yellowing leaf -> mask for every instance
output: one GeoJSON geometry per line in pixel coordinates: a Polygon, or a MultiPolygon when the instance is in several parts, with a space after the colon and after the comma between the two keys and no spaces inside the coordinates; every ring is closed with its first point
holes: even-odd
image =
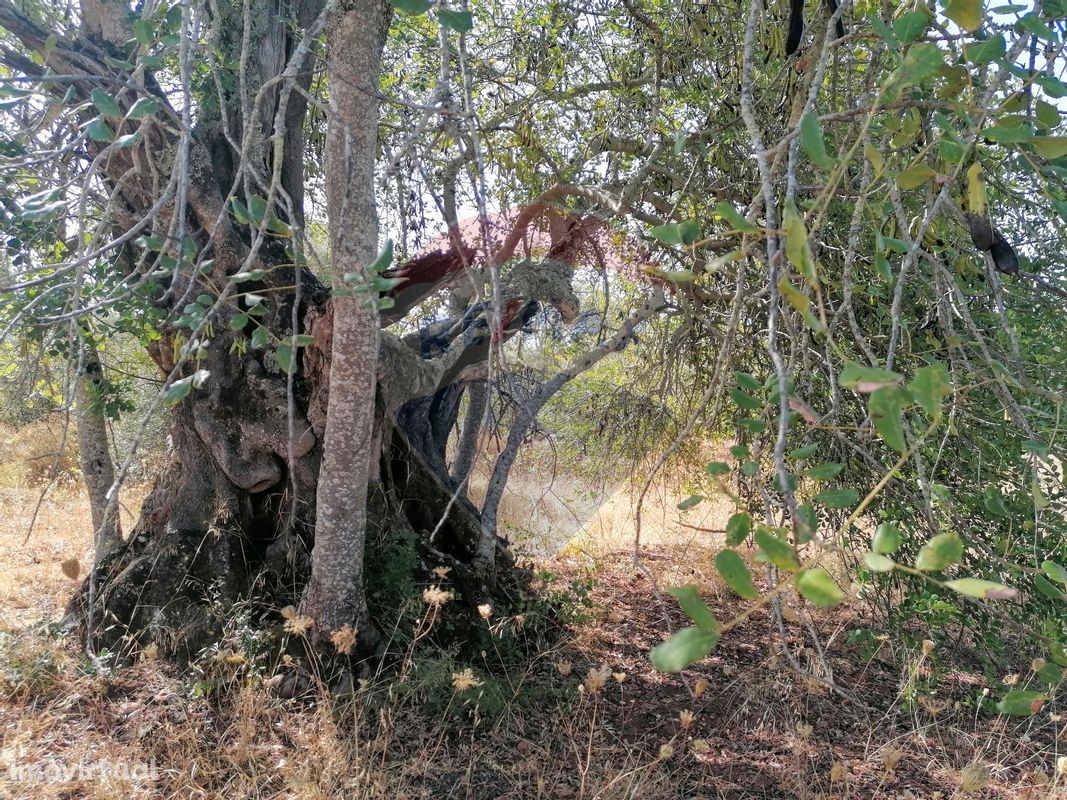
{"type": "Polygon", "coordinates": [[[986,196],[984,183],[982,179],[980,162],[976,161],[967,169],[968,187],[968,202],[969,210],[975,214],[982,215],[985,213],[986,201],[986,196]]]}
{"type": "Polygon", "coordinates": [[[1018,595],[1017,590],[999,583],[975,578],[964,578],[945,582],[946,586],[962,594],[979,599],[1011,599],[1018,595]]]}
{"type": "Polygon", "coordinates": [[[932,168],[923,163],[919,163],[908,168],[896,176],[896,183],[901,189],[910,190],[918,187],[925,183],[937,174],[932,168]]]}
{"type": "Polygon", "coordinates": [[[982,0],[950,0],[945,10],[945,16],[957,23],[960,27],[969,32],[974,32],[981,26],[983,19],[983,5],[982,0]]]}
{"type": "Polygon", "coordinates": [[[1051,160],[1059,158],[1067,154],[1067,137],[1055,136],[1034,136],[1030,140],[1038,154],[1042,157],[1051,160]]]}
{"type": "Polygon", "coordinates": [[[796,577],[796,585],[799,592],[808,600],[817,605],[825,607],[832,607],[837,605],[845,599],[845,595],[830,575],[823,568],[815,568],[803,571],[796,577]]]}

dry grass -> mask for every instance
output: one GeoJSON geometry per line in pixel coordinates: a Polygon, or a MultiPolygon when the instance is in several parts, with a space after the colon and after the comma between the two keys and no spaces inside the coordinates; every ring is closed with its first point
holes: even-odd
{"type": "MultiPolygon", "coordinates": [[[[9,633],[0,634],[0,798],[423,798],[651,798],[1067,798],[1056,761],[1065,753],[1064,724],[1046,713],[1026,722],[992,716],[975,707],[985,684],[981,676],[953,664],[954,653],[908,654],[890,642],[872,658],[846,643],[845,631],[871,623],[853,612],[818,613],[811,621],[827,648],[825,662],[813,651],[801,625],[791,626],[789,645],[804,667],[831,678],[863,703],[854,707],[822,684],[794,674],[766,643],[774,639],[770,617],[759,611],[725,637],[716,651],[682,677],[658,674],[648,664],[647,651],[686,620],[672,602],[661,602],[648,579],[630,568],[627,541],[549,559],[558,587],[592,578],[590,616],[571,625],[568,636],[508,673],[493,673],[485,664],[467,664],[479,685],[462,691],[451,684],[461,666],[432,651],[411,650],[405,663],[366,682],[352,696],[279,699],[276,674],[260,673],[243,649],[241,629],[189,673],[152,659],[106,676],[88,670],[76,644],[29,622],[55,618],[73,585],[60,566],[68,558],[86,559],[90,533],[83,496],[69,489],[43,502],[33,536],[22,544],[37,494],[25,488],[3,490],[3,566],[0,581],[9,633]],[[493,716],[477,710],[491,695],[498,698],[493,716]]],[[[721,620],[744,609],[717,581],[707,535],[682,542],[654,539],[646,564],[658,585],[697,584],[721,620]]],[[[501,647],[524,632],[513,621],[489,618],[501,647]]],[[[573,609],[582,610],[581,594],[569,596],[573,609]]],[[[630,530],[620,516],[616,532],[630,530]]]]}

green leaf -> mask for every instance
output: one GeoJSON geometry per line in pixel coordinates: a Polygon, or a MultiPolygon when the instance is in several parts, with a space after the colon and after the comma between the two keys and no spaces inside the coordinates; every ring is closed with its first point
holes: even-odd
{"type": "Polygon", "coordinates": [[[1038,98],[1035,105],[1036,109],[1036,116],[1040,124],[1044,127],[1051,130],[1057,127],[1060,122],[1060,113],[1056,106],[1038,98]]]}
{"type": "Polygon", "coordinates": [[[910,395],[924,410],[932,418],[938,418],[941,413],[941,402],[952,393],[952,388],[949,380],[947,367],[940,363],[934,363],[917,370],[914,378],[907,386],[910,395]]]}
{"type": "Polygon", "coordinates": [[[983,19],[983,5],[982,0],[950,0],[944,12],[946,16],[966,31],[974,33],[981,26],[983,19]]]}
{"type": "Polygon", "coordinates": [[[1046,662],[1036,671],[1037,677],[1043,682],[1053,686],[1057,685],[1063,680],[1063,669],[1050,662],[1046,662]]]}
{"type": "Polygon", "coordinates": [[[889,554],[894,552],[899,548],[902,538],[899,530],[893,523],[887,522],[882,522],[878,526],[872,541],[872,549],[879,554],[889,554]]]}
{"type": "Polygon", "coordinates": [[[893,22],[892,29],[894,34],[901,43],[910,43],[916,41],[924,35],[932,18],[931,14],[925,10],[921,10],[905,14],[893,22]]]}
{"type": "Polygon", "coordinates": [[[728,549],[720,552],[715,558],[715,566],[726,584],[736,593],[744,599],[756,599],[761,595],[754,584],[750,571],[740,555],[734,551],[728,549]]]}
{"type": "Polygon", "coordinates": [[[253,220],[246,205],[238,197],[233,197],[230,202],[236,221],[241,224],[250,224],[253,220]]]}
{"type": "Polygon", "coordinates": [[[751,518],[749,514],[744,512],[740,512],[732,515],[727,522],[725,529],[726,533],[725,538],[728,545],[736,546],[742,544],[747,538],[751,529],[751,518]]]}
{"type": "Polygon", "coordinates": [[[380,273],[385,271],[392,263],[393,259],[394,243],[391,238],[386,240],[382,250],[368,268],[368,271],[372,273],[380,273]]]}
{"type": "Polygon", "coordinates": [[[959,593],[982,600],[1008,599],[1015,598],[1018,594],[1017,590],[999,583],[975,578],[964,578],[945,582],[945,586],[959,593]]]}
{"type": "Polygon", "coordinates": [[[756,226],[750,222],[736,210],[733,206],[723,200],[717,204],[715,208],[715,213],[726,221],[730,226],[732,230],[744,232],[752,231],[756,230],[756,226]]]}
{"type": "Polygon", "coordinates": [[[997,516],[1006,517],[1011,514],[1005,505],[1000,491],[994,486],[988,484],[983,491],[984,499],[984,505],[987,511],[997,516]]]}
{"type": "Polygon", "coordinates": [[[816,494],[813,500],[829,508],[840,509],[851,507],[859,500],[859,492],[854,489],[839,489],[837,490],[828,490],[816,494]]]}
{"type": "Polygon", "coordinates": [[[920,549],[915,562],[915,568],[922,571],[940,571],[951,565],[960,559],[964,552],[964,543],[957,533],[943,533],[936,536],[920,549]]]}
{"type": "Polygon", "coordinates": [[[903,453],[907,448],[903,426],[903,410],[911,401],[910,394],[899,386],[882,387],[871,394],[869,402],[869,410],[875,427],[885,442],[896,451],[903,453]]]}
{"type": "Polygon", "coordinates": [[[735,381],[739,387],[748,391],[758,391],[764,386],[760,381],[750,374],[741,372],[734,372],[735,381]]]}
{"type": "Polygon", "coordinates": [[[1043,460],[1047,460],[1050,455],[1049,447],[1042,442],[1037,440],[1027,440],[1022,443],[1022,449],[1026,452],[1036,456],[1043,460]]]}
{"type": "Polygon", "coordinates": [[[1044,704],[1049,699],[1047,695],[1035,691],[1018,689],[1009,691],[997,705],[997,709],[1000,713],[1013,716],[1031,716],[1041,710],[1044,704]]]}
{"type": "Polygon", "coordinates": [[[139,142],[142,137],[140,131],[120,137],[113,142],[113,147],[120,148],[124,148],[133,146],[139,142]]]}
{"type": "Polygon", "coordinates": [[[248,315],[244,313],[237,313],[230,318],[229,323],[230,328],[235,331],[239,331],[246,327],[250,319],[248,315]]]}
{"type": "Polygon", "coordinates": [[[900,65],[894,75],[894,83],[901,88],[921,83],[938,73],[940,69],[944,66],[943,55],[939,47],[933,43],[919,43],[911,46],[907,51],[900,65]]]}
{"type": "Polygon", "coordinates": [[[152,98],[141,98],[134,103],[127,114],[127,117],[131,119],[137,119],[153,115],[161,111],[163,107],[160,102],[152,98]]]}
{"type": "Polygon", "coordinates": [[[1054,99],[1058,99],[1067,96],[1067,84],[1053,76],[1044,75],[1035,79],[1035,83],[1042,88],[1044,92],[1054,99]]]}
{"type": "Polygon", "coordinates": [[[102,89],[98,88],[91,91],[90,98],[93,104],[103,115],[121,120],[123,116],[121,109],[115,99],[102,89]]]}
{"type": "Polygon", "coordinates": [[[393,7],[405,14],[414,15],[419,15],[424,14],[432,8],[432,4],[431,0],[392,0],[393,7]]]}
{"type": "Polygon", "coordinates": [[[800,567],[800,563],[792,546],[776,536],[768,529],[761,527],[756,530],[754,537],[757,544],[770,562],[782,569],[789,571],[797,571],[800,567]]]}
{"type": "Polygon", "coordinates": [[[804,544],[812,540],[818,529],[819,522],[817,513],[811,504],[804,504],[799,506],[796,511],[794,530],[796,541],[800,544],[804,544]]]}
{"type": "Polygon", "coordinates": [[[812,313],[810,298],[792,285],[786,276],[782,276],[779,281],[778,288],[780,293],[801,315],[808,327],[817,333],[822,333],[825,329],[821,321],[812,313]]]}
{"type": "Polygon", "coordinates": [[[726,462],[710,462],[705,468],[705,470],[709,476],[715,477],[730,474],[731,468],[726,462]]]}
{"type": "Polygon", "coordinates": [[[729,451],[734,458],[740,460],[747,459],[750,454],[750,450],[748,446],[743,444],[735,445],[730,447],[729,451]]]}
{"type": "Polygon", "coordinates": [[[286,342],[278,346],[276,352],[276,358],[281,369],[288,374],[294,374],[298,369],[298,364],[297,360],[294,356],[292,346],[286,342]]]}
{"type": "Polygon", "coordinates": [[[679,510],[687,510],[697,505],[705,499],[703,496],[697,495],[692,495],[676,505],[679,510]]]}
{"type": "Polygon", "coordinates": [[[799,129],[800,144],[811,161],[818,166],[828,169],[834,168],[838,160],[828,153],[823,135],[817,116],[813,112],[808,112],[802,117],[799,129]]]}
{"type": "Polygon", "coordinates": [[[1034,138],[1033,133],[1030,126],[995,126],[987,128],[981,131],[981,135],[988,140],[1001,143],[1014,143],[1025,142],[1034,138]]]}
{"type": "Polygon", "coordinates": [[[698,627],[706,631],[714,632],[718,630],[720,626],[710,609],[703,600],[695,586],[689,585],[667,589],[667,593],[675,597],[683,610],[698,627]]]}
{"type": "Polygon", "coordinates": [[[812,444],[797,448],[788,453],[788,457],[792,460],[804,460],[815,454],[819,450],[819,445],[815,444],[812,444]]]}
{"type": "Polygon", "coordinates": [[[964,47],[964,55],[967,60],[977,65],[986,65],[1006,54],[1006,44],[1004,36],[998,33],[985,41],[968,44],[964,47]]]}
{"type": "Polygon", "coordinates": [[[1055,562],[1050,560],[1045,560],[1041,566],[1045,573],[1052,579],[1062,584],[1067,585],[1067,569],[1055,562]]]}
{"type": "Polygon", "coordinates": [[[690,245],[700,240],[701,236],[701,225],[697,222],[692,220],[688,220],[678,224],[678,233],[683,245],[690,245]]]}
{"type": "Polygon", "coordinates": [[[290,338],[291,340],[297,347],[307,347],[313,345],[315,340],[313,335],[307,334],[298,334],[290,338]]]}
{"type": "Polygon", "coordinates": [[[761,433],[766,430],[767,424],[763,420],[746,418],[737,421],[738,425],[755,434],[761,433]]]}
{"type": "Polygon", "coordinates": [[[1067,600],[1067,596],[1056,587],[1042,575],[1034,575],[1034,587],[1040,594],[1051,599],[1062,601],[1067,600]]]}
{"type": "Polygon", "coordinates": [[[266,274],[266,269],[255,269],[236,273],[230,277],[229,280],[235,283],[239,283],[251,281],[257,281],[262,280],[266,274]]]}
{"type": "Polygon", "coordinates": [[[193,387],[191,376],[186,378],[174,381],[164,392],[163,397],[164,402],[172,405],[179,402],[191,393],[193,387]]]}
{"type": "Polygon", "coordinates": [[[797,575],[796,586],[798,590],[807,600],[821,607],[832,607],[841,603],[846,598],[844,593],[829,574],[822,568],[807,569],[797,575]]]}
{"type": "Polygon", "coordinates": [[[863,558],[866,565],[871,571],[881,573],[892,571],[896,565],[892,559],[886,556],[876,552],[869,552],[864,554],[863,558]]]}
{"type": "Polygon", "coordinates": [[[456,11],[447,9],[439,8],[437,12],[438,19],[441,25],[459,33],[465,33],[471,31],[474,25],[472,13],[465,11],[456,11]]]}
{"type": "Polygon", "coordinates": [[[1029,141],[1033,144],[1037,153],[1043,158],[1053,160],[1061,157],[1067,154],[1067,137],[1055,136],[1033,136],[1029,141]]]}
{"type": "Polygon", "coordinates": [[[253,348],[262,349],[266,347],[269,342],[269,335],[266,329],[262,327],[256,327],[253,331],[252,335],[250,339],[253,348]]]}
{"type": "Polygon", "coordinates": [[[86,127],[86,133],[93,141],[110,142],[115,138],[114,132],[102,116],[98,116],[88,123],[86,127]]]}
{"type": "Polygon", "coordinates": [[[764,406],[763,402],[735,388],[729,389],[729,395],[736,405],[745,410],[756,410],[760,409],[764,406]]]}
{"type": "Polygon", "coordinates": [[[936,176],[937,172],[928,165],[924,163],[918,163],[909,167],[897,175],[895,180],[898,186],[904,190],[909,190],[917,188],[936,176]]]}
{"type": "Polygon", "coordinates": [[[1036,12],[1031,12],[1024,15],[1019,21],[1025,29],[1039,38],[1043,39],[1050,42],[1055,42],[1057,39],[1056,35],[1048,25],[1042,20],[1036,12]]]}
{"type": "Polygon", "coordinates": [[[751,477],[759,472],[759,463],[748,461],[741,465],[740,470],[744,476],[751,477]]]}
{"type": "Polygon", "coordinates": [[[823,463],[808,468],[805,472],[807,476],[816,480],[829,480],[837,476],[843,469],[845,465],[838,463],[823,463]]]}
{"type": "Polygon", "coordinates": [[[842,386],[866,394],[872,393],[881,388],[898,385],[903,377],[898,373],[882,369],[862,366],[855,362],[848,361],[840,375],[839,380],[842,386]]]}
{"type": "Polygon", "coordinates": [[[790,261],[813,289],[818,285],[818,281],[814,258],[810,245],[807,232],[802,218],[793,204],[789,203],[785,207],[783,228],[786,236],[785,246],[787,255],[790,261]]]}
{"type": "Polygon", "coordinates": [[[715,647],[719,638],[716,633],[693,626],[679,631],[651,651],[649,655],[651,662],[656,669],[662,672],[678,672],[705,657],[715,647]]]}
{"type": "Polygon", "coordinates": [[[151,23],[144,19],[138,19],[133,22],[132,31],[137,41],[142,45],[149,45],[154,41],[155,33],[154,29],[151,23]]]}
{"type": "Polygon", "coordinates": [[[650,230],[650,234],[659,241],[668,245],[677,246],[683,243],[681,234],[678,225],[674,223],[669,223],[656,226],[650,230]]]}

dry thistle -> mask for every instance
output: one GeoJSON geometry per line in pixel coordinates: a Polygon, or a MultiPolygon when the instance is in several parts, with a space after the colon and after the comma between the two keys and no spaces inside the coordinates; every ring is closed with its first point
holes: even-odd
{"type": "Polygon", "coordinates": [[[987,785],[990,777],[990,773],[987,767],[976,762],[972,762],[962,769],[960,776],[960,789],[964,792],[976,792],[981,790],[987,785]]]}
{"type": "Polygon", "coordinates": [[[695,739],[692,743],[692,748],[695,753],[700,754],[706,753],[711,749],[705,739],[695,739]]]}
{"type": "Polygon", "coordinates": [[[688,729],[695,722],[696,716],[690,709],[684,709],[679,712],[678,718],[680,726],[684,729],[688,729]]]}
{"type": "Polygon", "coordinates": [[[479,614],[482,619],[487,620],[491,617],[493,612],[491,604],[485,603],[487,604],[480,604],[477,608],[479,614]]]}
{"type": "Polygon", "coordinates": [[[77,581],[80,574],[80,563],[77,558],[70,558],[61,562],[61,568],[64,575],[73,581],[77,581]]]}
{"type": "Polygon", "coordinates": [[[890,747],[884,750],[881,755],[881,759],[883,764],[886,769],[891,771],[895,769],[901,760],[902,752],[898,749],[890,747]]]}
{"type": "Polygon", "coordinates": [[[571,674],[573,667],[570,661],[566,660],[556,661],[554,666],[560,675],[566,677],[571,674]]]}
{"type": "Polygon", "coordinates": [[[469,667],[460,672],[452,674],[452,683],[455,691],[462,692],[480,686],[482,682],[476,678],[469,667]]]}
{"type": "Polygon", "coordinates": [[[358,631],[351,624],[347,624],[331,634],[331,641],[339,653],[343,655],[350,654],[356,642],[358,631]]]}
{"type": "Polygon", "coordinates": [[[423,591],[423,601],[432,607],[441,606],[451,600],[453,596],[452,592],[443,590],[437,585],[433,585],[423,591]]]}
{"type": "Polygon", "coordinates": [[[797,722],[796,728],[798,735],[803,739],[807,739],[813,734],[813,726],[809,724],[797,722]]]}
{"type": "Polygon", "coordinates": [[[670,758],[674,755],[674,748],[672,744],[668,743],[665,743],[660,746],[658,757],[659,760],[666,760],[670,758]]]}
{"type": "Polygon", "coordinates": [[[432,569],[433,574],[440,580],[444,580],[445,578],[451,570],[451,567],[443,566],[439,566],[432,569]]]}
{"type": "Polygon", "coordinates": [[[627,677],[627,673],[623,672],[613,672],[612,677],[615,682],[620,684],[626,681],[627,677]]]}
{"type": "Polygon", "coordinates": [[[612,673],[610,667],[606,666],[590,668],[584,681],[584,685],[587,691],[592,694],[598,693],[607,683],[612,673]]]}
{"type": "Polygon", "coordinates": [[[287,606],[281,610],[281,616],[286,620],[284,624],[284,629],[287,633],[297,635],[304,635],[314,624],[314,619],[310,617],[298,614],[296,610],[293,606],[287,606]]]}
{"type": "Polygon", "coordinates": [[[702,678],[697,680],[694,686],[694,693],[696,697],[700,697],[709,687],[710,685],[708,681],[702,678]]]}
{"type": "Polygon", "coordinates": [[[838,761],[833,763],[829,775],[831,782],[838,782],[845,781],[848,777],[848,767],[842,762],[838,761]]]}

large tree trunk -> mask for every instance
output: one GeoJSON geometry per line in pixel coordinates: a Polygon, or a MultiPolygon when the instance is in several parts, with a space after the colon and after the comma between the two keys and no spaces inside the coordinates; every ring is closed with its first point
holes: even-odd
{"type": "MultiPolygon", "coordinates": [[[[214,261],[206,276],[190,268],[174,269],[159,290],[134,299],[167,312],[149,352],[164,376],[188,390],[172,411],[170,460],[143,505],[142,514],[128,540],[102,558],[69,610],[95,645],[127,659],[152,642],[163,652],[189,659],[217,637],[235,602],[252,599],[266,621],[278,622],[278,609],[301,601],[325,633],[395,613],[380,591],[364,600],[363,582],[430,583],[443,566],[472,622],[481,624],[473,608],[488,599],[504,610],[522,578],[499,538],[490,537],[496,557],[475,561],[488,547],[477,510],[457,494],[445,467],[445,445],[457,418],[463,381],[484,380],[488,351],[525,326],[541,301],[553,303],[567,316],[576,308],[568,266],[555,260],[513,267],[500,291],[501,313],[481,303],[408,341],[376,328],[374,315],[360,303],[367,295],[333,297],[308,269],[296,266],[286,238],[272,236],[232,211],[231,190],[247,205],[256,194],[287,223],[298,226],[303,214],[296,189],[279,205],[271,187],[293,186],[303,167],[288,135],[273,140],[273,128],[249,132],[248,126],[294,125],[289,90],[312,73],[313,44],[326,24],[321,15],[307,31],[293,30],[264,2],[252,2],[252,14],[269,14],[266,37],[283,34],[288,63],[268,47],[248,62],[250,85],[271,85],[266,108],[246,109],[239,101],[240,129],[205,115],[193,136],[150,117],[133,122],[142,137],[99,162],[99,178],[130,225],[149,216],[167,259],[182,255],[173,238],[177,222],[202,258],[214,261]],[[169,172],[182,182],[185,204],[159,202],[169,172]],[[398,537],[415,548],[402,581],[392,556],[398,537]],[[207,296],[201,322],[189,320],[191,300],[207,296]],[[281,359],[281,347],[303,336],[291,359],[281,359]],[[240,160],[254,177],[235,181],[240,160]],[[234,142],[249,142],[249,152],[234,153],[234,142]],[[255,143],[276,142],[269,152],[255,143]]],[[[377,247],[372,192],[376,102],[371,92],[389,7],[382,0],[347,0],[330,35],[334,117],[330,142],[330,215],[335,274],[365,274],[377,247]]],[[[68,83],[47,82],[58,100],[86,110],[92,89],[107,90],[124,110],[146,95],[166,105],[150,80],[140,87],[95,49],[52,34],[4,0],[0,0],[0,24],[43,58],[55,74],[77,76],[74,101],[64,97],[68,83]]],[[[456,275],[472,257],[473,247],[424,255],[390,270],[387,277],[403,278],[381,323],[396,321],[456,275]]],[[[132,40],[114,3],[85,2],[85,30],[119,50],[132,40]]],[[[44,74],[38,62],[4,51],[0,60],[30,77],[44,74]]],[[[124,262],[148,274],[161,263],[137,250],[124,262]]],[[[221,20],[222,44],[241,44],[232,24],[221,20]]],[[[107,144],[90,141],[88,154],[96,156],[107,144]]],[[[237,63],[240,52],[223,52],[225,63],[237,63]]],[[[212,4],[224,15],[240,4],[212,4]]],[[[300,4],[300,18],[317,4],[300,4]]]]}

